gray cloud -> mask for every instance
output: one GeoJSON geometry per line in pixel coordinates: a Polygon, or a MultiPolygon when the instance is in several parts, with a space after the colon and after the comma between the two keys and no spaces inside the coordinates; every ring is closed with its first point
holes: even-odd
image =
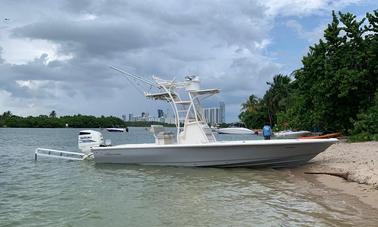
{"type": "Polygon", "coordinates": [[[266,55],[266,47],[271,39],[269,34],[274,26],[273,9],[261,1],[218,1],[214,2],[200,1],[124,1],[120,0],[84,1],[69,0],[47,1],[16,1],[4,0],[0,9],[0,13],[9,16],[12,20],[0,34],[0,42],[3,48],[3,56],[0,48],[0,106],[14,108],[24,115],[36,113],[53,108],[62,113],[114,114],[119,115],[131,112],[154,111],[163,105],[144,101],[143,97],[133,88],[123,76],[109,69],[108,65],[119,66],[143,76],[155,74],[167,79],[175,78],[180,79],[189,74],[195,74],[201,77],[204,87],[220,87],[223,92],[221,96],[208,102],[211,106],[218,101],[224,100],[228,106],[229,119],[235,120],[241,103],[252,93],[262,96],[266,88],[265,82],[270,80],[283,67],[266,55]],[[25,46],[39,54],[33,54],[34,58],[22,63],[12,63],[7,56],[18,57],[17,53],[22,53],[25,46]]]}
{"type": "MultiPolygon", "coordinates": [[[[132,102],[141,95],[120,75],[108,69],[107,65],[131,66],[133,72],[146,76],[157,74],[165,78],[182,78],[188,74],[197,74],[202,78],[204,86],[219,87],[224,91],[224,95],[213,100],[225,100],[228,104],[241,102],[248,93],[252,92],[258,83],[270,79],[272,75],[263,73],[265,67],[272,69],[269,73],[279,69],[273,61],[264,57],[257,44],[269,38],[268,33],[272,26],[272,20],[264,16],[264,7],[257,2],[242,1],[237,4],[231,1],[212,3],[193,1],[180,2],[172,1],[167,2],[155,1],[127,1],[107,0],[98,2],[88,1],[60,1],[53,3],[45,2],[44,7],[51,9],[43,16],[27,15],[33,18],[16,24],[10,31],[10,38],[21,40],[43,40],[56,45],[59,55],[72,57],[65,60],[48,60],[52,56],[42,55],[29,62],[19,65],[3,64],[0,70],[6,74],[1,80],[0,89],[9,92],[12,97],[27,99],[38,99],[42,105],[51,107],[56,103],[72,101],[79,102],[95,100],[103,105],[115,107],[117,103],[107,104],[122,95],[130,103],[125,103],[131,111],[145,108],[153,111],[150,104],[142,104],[132,102]],[[18,81],[32,81],[30,86],[21,86],[18,81]],[[31,85],[36,86],[33,91],[31,85]]],[[[62,111],[73,111],[66,107],[62,106],[62,111]]],[[[102,110],[94,110],[97,115],[102,110]]],[[[262,89],[258,89],[257,93],[261,93],[262,89]]],[[[94,109],[86,106],[86,110],[94,109]]],[[[20,5],[12,7],[20,8],[20,5]]]]}
{"type": "Polygon", "coordinates": [[[2,57],[2,52],[3,50],[1,46],[0,49],[0,63],[1,65],[4,61],[4,59],[2,57]]]}
{"type": "Polygon", "coordinates": [[[79,22],[67,20],[63,21],[53,21],[36,23],[17,28],[13,30],[14,37],[19,38],[41,39],[59,43],[61,46],[60,50],[65,54],[69,52],[76,54],[84,54],[105,56],[109,53],[128,51],[143,48],[150,48],[154,46],[159,46],[169,41],[168,37],[164,37],[164,34],[160,34],[154,29],[142,24],[138,24],[127,22],[111,22],[93,21],[79,22]]]}
{"type": "Polygon", "coordinates": [[[62,3],[62,9],[68,11],[76,13],[84,13],[88,11],[88,10],[91,11],[92,5],[94,2],[95,1],[87,0],[67,0],[62,3]]]}

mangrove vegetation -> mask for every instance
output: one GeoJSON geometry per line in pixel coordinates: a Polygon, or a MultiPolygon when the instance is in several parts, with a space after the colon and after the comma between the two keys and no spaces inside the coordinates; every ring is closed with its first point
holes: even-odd
{"type": "Polygon", "coordinates": [[[25,128],[61,128],[65,127],[76,128],[100,128],[119,127],[123,128],[132,126],[135,127],[148,127],[154,124],[158,124],[168,126],[172,126],[172,124],[167,124],[159,122],[135,121],[137,122],[126,122],[121,119],[117,117],[111,116],[104,116],[98,117],[87,115],[83,115],[79,114],[71,116],[62,116],[58,117],[56,111],[52,111],[49,115],[44,115],[23,117],[12,114],[9,110],[0,115],[0,127],[25,128]]]}
{"type": "Polygon", "coordinates": [[[315,44],[309,48],[307,55],[302,58],[302,67],[296,70],[290,75],[276,75],[272,82],[268,82],[269,88],[263,97],[259,98],[252,94],[243,105],[239,117],[249,128],[261,128],[265,122],[270,122],[277,130],[286,129],[301,129],[340,132],[346,135],[351,135],[352,140],[378,140],[378,13],[378,9],[371,13],[367,13],[365,18],[359,19],[351,13],[332,13],[332,20],[324,31],[324,37],[315,44]]]}

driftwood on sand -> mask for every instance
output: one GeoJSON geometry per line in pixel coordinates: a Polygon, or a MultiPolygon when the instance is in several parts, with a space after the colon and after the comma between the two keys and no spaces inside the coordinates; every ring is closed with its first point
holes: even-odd
{"type": "Polygon", "coordinates": [[[348,180],[349,172],[332,172],[324,171],[320,171],[318,172],[303,172],[306,174],[322,174],[334,176],[340,177],[346,180],[348,180]]]}

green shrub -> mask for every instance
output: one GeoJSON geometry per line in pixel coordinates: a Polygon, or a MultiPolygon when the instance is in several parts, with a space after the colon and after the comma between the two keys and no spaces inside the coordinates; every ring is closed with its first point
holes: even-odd
{"type": "Polygon", "coordinates": [[[352,140],[361,141],[374,140],[378,140],[378,89],[375,94],[375,98],[374,103],[371,107],[361,113],[357,115],[357,120],[353,122],[353,129],[350,131],[352,136],[351,137],[352,140]]]}

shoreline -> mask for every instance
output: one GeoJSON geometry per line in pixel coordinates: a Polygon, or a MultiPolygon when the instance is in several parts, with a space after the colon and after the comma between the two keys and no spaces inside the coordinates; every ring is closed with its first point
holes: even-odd
{"type": "Polygon", "coordinates": [[[319,183],[327,187],[338,190],[343,193],[357,197],[362,202],[378,210],[378,142],[364,142],[352,143],[340,142],[329,147],[328,149],[317,156],[309,163],[303,166],[293,169],[292,172],[295,175],[300,175],[309,180],[314,179],[319,183]]]}

